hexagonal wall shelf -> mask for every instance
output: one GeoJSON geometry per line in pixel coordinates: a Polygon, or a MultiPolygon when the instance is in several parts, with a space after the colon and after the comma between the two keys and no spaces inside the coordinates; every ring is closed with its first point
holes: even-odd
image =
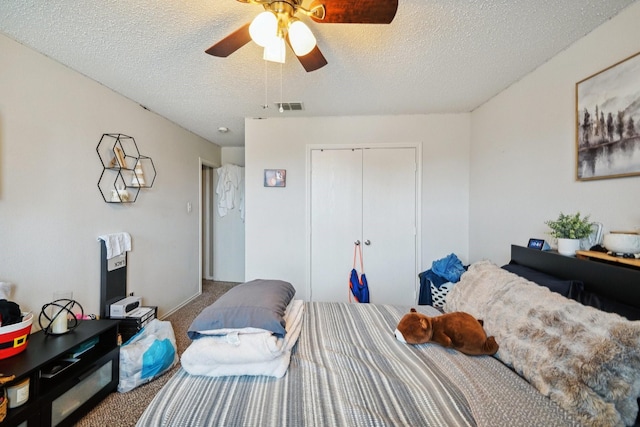
{"type": "Polygon", "coordinates": [[[151,158],[140,154],[134,138],[123,134],[110,134],[104,133],[101,138],[96,149],[103,167],[103,170],[98,181],[98,187],[105,202],[110,203],[135,203],[141,188],[151,188],[156,178],[156,169],[151,158]]]}

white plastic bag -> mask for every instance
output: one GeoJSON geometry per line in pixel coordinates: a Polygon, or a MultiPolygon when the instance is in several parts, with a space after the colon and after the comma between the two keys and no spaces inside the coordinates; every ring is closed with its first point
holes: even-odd
{"type": "Polygon", "coordinates": [[[170,322],[154,319],[128,341],[120,347],[119,383],[117,388],[119,392],[127,392],[160,376],[176,364],[179,360],[175,336],[170,322]]]}

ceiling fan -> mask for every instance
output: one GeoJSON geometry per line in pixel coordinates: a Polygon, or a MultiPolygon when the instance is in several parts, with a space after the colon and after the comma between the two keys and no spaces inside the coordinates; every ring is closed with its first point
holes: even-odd
{"type": "Polygon", "coordinates": [[[299,13],[307,16],[317,23],[345,23],[388,24],[394,19],[398,5],[398,0],[313,0],[308,8],[301,7],[303,0],[236,0],[242,3],[262,5],[265,10],[251,22],[244,25],[206,50],[207,54],[225,58],[252,40],[264,48],[264,60],[285,63],[285,43],[289,45],[307,72],[317,70],[328,63],[316,44],[316,40],[308,26],[295,16],[299,13]]]}

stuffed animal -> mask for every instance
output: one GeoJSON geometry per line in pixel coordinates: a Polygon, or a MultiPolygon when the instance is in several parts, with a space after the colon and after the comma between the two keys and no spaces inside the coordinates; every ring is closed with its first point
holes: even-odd
{"type": "Polygon", "coordinates": [[[496,353],[499,347],[493,336],[487,337],[483,327],[483,322],[464,312],[453,312],[434,317],[429,317],[411,308],[410,312],[401,319],[395,331],[395,336],[399,341],[410,344],[436,343],[446,347],[455,349],[468,355],[492,355],[496,353]]]}

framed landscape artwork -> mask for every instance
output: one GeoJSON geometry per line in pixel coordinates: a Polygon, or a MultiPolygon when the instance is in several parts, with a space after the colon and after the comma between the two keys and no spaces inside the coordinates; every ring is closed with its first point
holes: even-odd
{"type": "Polygon", "coordinates": [[[577,155],[576,176],[578,180],[590,180],[640,175],[640,100],[640,52],[581,81],[576,84],[576,145],[577,155]]]}

